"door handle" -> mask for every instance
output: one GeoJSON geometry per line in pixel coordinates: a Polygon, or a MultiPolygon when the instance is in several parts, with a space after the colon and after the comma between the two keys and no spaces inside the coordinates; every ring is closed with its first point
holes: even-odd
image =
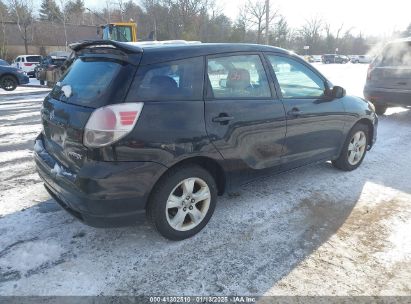
{"type": "Polygon", "coordinates": [[[234,119],[234,117],[230,116],[226,115],[228,114],[223,113],[216,117],[212,118],[212,121],[218,123],[225,124],[234,119]]]}
{"type": "Polygon", "coordinates": [[[303,114],[304,114],[304,112],[299,110],[298,108],[293,108],[293,109],[287,112],[288,116],[292,116],[297,117],[303,114]]]}

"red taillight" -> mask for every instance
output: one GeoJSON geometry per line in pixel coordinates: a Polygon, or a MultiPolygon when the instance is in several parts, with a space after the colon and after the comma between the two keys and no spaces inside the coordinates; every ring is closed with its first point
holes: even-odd
{"type": "Polygon", "coordinates": [[[120,120],[121,124],[125,126],[130,125],[132,125],[134,122],[135,118],[138,113],[137,111],[129,111],[127,112],[120,112],[120,120]]]}
{"type": "Polygon", "coordinates": [[[86,125],[83,140],[85,146],[93,148],[107,146],[117,141],[125,136],[132,131],[139,117],[143,108],[144,103],[125,103],[121,104],[117,104],[104,107],[95,110],[91,115],[86,125]]]}
{"type": "Polygon", "coordinates": [[[32,66],[34,64],[32,63],[24,63],[24,66],[32,66]]]}

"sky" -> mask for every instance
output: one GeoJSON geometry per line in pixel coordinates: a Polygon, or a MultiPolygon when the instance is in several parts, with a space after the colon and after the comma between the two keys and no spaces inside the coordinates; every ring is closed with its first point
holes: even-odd
{"type": "MultiPolygon", "coordinates": [[[[376,0],[372,1],[368,0],[344,0],[340,1],[326,0],[270,0],[270,6],[274,8],[278,8],[281,14],[285,16],[290,26],[297,28],[302,26],[306,20],[318,16],[325,22],[330,24],[333,31],[336,32],[339,27],[344,24],[343,30],[352,29],[352,33],[357,34],[361,32],[365,35],[379,35],[383,36],[388,35],[397,30],[404,30],[411,21],[411,0],[396,0],[384,1],[376,0]]],[[[215,0],[222,12],[232,19],[235,20],[239,13],[240,8],[242,8],[247,0],[227,0],[223,1],[215,0]]],[[[100,8],[106,5],[106,1],[102,0],[85,0],[86,7],[93,8],[100,8]]],[[[112,0],[113,6],[116,1],[112,0]]]]}

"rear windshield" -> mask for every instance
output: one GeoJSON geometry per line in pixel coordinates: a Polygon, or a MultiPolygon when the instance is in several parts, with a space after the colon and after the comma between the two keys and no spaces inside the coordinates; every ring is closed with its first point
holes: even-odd
{"type": "Polygon", "coordinates": [[[41,60],[41,56],[27,56],[26,59],[27,62],[40,62],[41,60]]]}
{"type": "Polygon", "coordinates": [[[58,100],[73,104],[89,107],[97,108],[108,104],[122,102],[129,86],[134,75],[134,69],[131,65],[107,58],[89,58],[85,57],[76,59],[53,89],[50,96],[58,100]]]}
{"type": "Polygon", "coordinates": [[[52,59],[51,61],[53,65],[58,65],[58,66],[62,65],[65,61],[67,59],[52,59]]]}
{"type": "Polygon", "coordinates": [[[411,42],[400,42],[396,43],[391,43],[383,49],[383,53],[382,66],[411,66],[411,42]]]}

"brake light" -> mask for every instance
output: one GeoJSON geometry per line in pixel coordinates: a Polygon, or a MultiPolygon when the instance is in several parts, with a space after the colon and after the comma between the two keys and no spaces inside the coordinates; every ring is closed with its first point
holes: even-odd
{"type": "Polygon", "coordinates": [[[106,146],[112,144],[125,136],[132,131],[138,120],[143,108],[144,103],[126,103],[122,104],[111,105],[97,109],[92,113],[86,125],[83,140],[84,145],[88,147],[94,148],[106,146]]]}
{"type": "Polygon", "coordinates": [[[34,64],[30,63],[24,63],[24,66],[32,66],[34,64]]]}

